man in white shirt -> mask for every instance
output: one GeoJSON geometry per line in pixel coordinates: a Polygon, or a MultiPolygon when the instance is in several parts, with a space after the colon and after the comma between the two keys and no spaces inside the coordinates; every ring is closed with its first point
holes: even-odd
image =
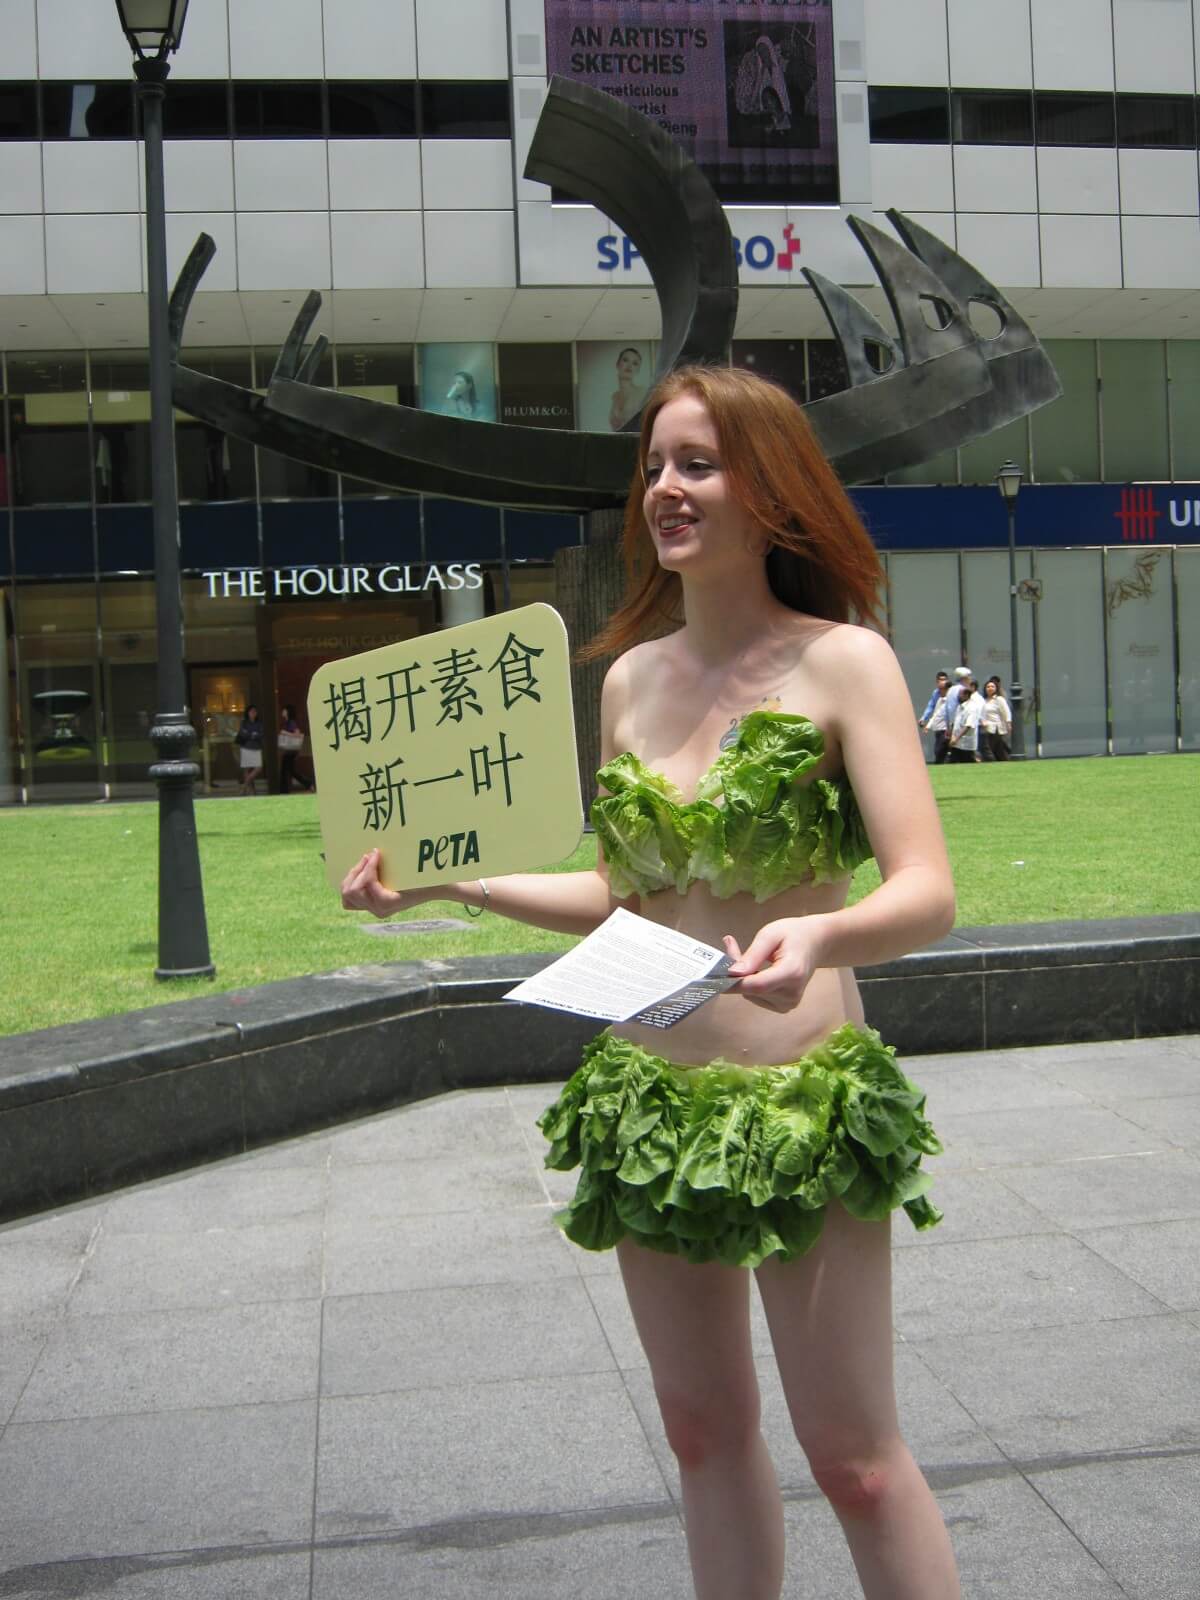
{"type": "Polygon", "coordinates": [[[948,749],[949,729],[946,718],[946,698],[949,686],[949,678],[947,672],[939,671],[936,676],[934,689],[919,719],[921,730],[933,733],[933,762],[941,765],[947,759],[948,749]]]}
{"type": "MultiPolygon", "coordinates": [[[[977,681],[968,674],[960,680],[949,741],[949,759],[953,764],[979,761],[978,742],[979,723],[984,707],[983,697],[979,694],[977,681]]],[[[947,704],[957,691],[952,688],[947,695],[947,704]]],[[[956,674],[966,669],[956,669],[956,674]]]]}

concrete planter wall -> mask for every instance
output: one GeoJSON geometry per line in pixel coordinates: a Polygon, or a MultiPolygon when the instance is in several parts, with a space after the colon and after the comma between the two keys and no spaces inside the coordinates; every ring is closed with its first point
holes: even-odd
{"type": "MultiPolygon", "coordinates": [[[[503,993],[551,959],[534,956],[361,966],[0,1040],[0,1219],[17,1217],[448,1090],[509,1082],[560,1081],[571,1073],[594,1023],[503,1001],[503,993]]],[[[1200,1028],[1200,915],[1078,924],[1059,923],[961,930],[932,948],[859,973],[868,1021],[905,1055],[1192,1032],[1200,1028]]]]}

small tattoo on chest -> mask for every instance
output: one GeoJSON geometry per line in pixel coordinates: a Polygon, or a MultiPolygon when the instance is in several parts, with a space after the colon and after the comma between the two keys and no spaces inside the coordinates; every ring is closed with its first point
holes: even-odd
{"type": "MultiPolygon", "coordinates": [[[[742,723],[750,713],[749,711],[731,719],[729,726],[719,739],[718,750],[725,751],[736,742],[742,723]]],[[[779,691],[764,696],[751,710],[783,711],[779,691]]]]}

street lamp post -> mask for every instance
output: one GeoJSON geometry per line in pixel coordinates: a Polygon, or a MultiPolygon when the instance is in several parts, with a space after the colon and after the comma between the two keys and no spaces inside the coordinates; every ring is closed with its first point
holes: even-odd
{"type": "Polygon", "coordinates": [[[1016,504],[1022,480],[1022,469],[1014,462],[1008,459],[999,467],[996,483],[1006,508],[1008,520],[1008,555],[1009,575],[1011,668],[1009,694],[1013,725],[1011,751],[1013,758],[1023,758],[1025,754],[1024,727],[1022,712],[1023,693],[1020,680],[1018,608],[1018,598],[1016,572],[1016,543],[1015,538],[1016,504]]]}
{"type": "Polygon", "coordinates": [[[215,969],[210,957],[194,811],[193,784],[199,770],[190,757],[195,736],[187,704],[183,650],[178,511],[169,343],[163,150],[163,105],[170,55],[179,45],[189,0],[116,0],[121,26],[132,49],[145,150],[147,260],[152,480],[159,707],[150,735],[158,757],[148,770],[158,787],[159,825],[158,979],[214,975],[215,969]]]}

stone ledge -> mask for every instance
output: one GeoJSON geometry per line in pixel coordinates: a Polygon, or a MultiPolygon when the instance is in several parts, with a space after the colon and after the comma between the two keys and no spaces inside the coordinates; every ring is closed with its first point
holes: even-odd
{"type": "MultiPolygon", "coordinates": [[[[505,991],[552,960],[545,955],[365,965],[0,1039],[0,1219],[17,1217],[454,1088],[562,1079],[572,1071],[594,1023],[502,1001],[505,991]]],[[[1192,1032],[1200,1028],[1200,916],[961,929],[928,949],[858,972],[867,1018],[903,1054],[947,1052],[1192,1032]]]]}

